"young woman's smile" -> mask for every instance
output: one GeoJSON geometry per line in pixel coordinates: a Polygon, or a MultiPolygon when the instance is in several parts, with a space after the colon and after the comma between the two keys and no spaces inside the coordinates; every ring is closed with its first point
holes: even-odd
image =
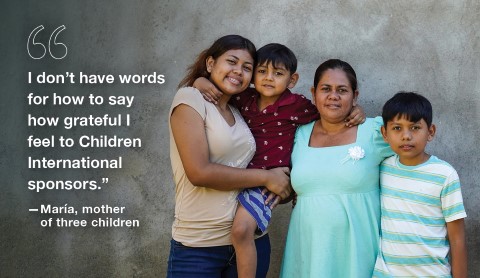
{"type": "Polygon", "coordinates": [[[254,61],[250,54],[245,50],[240,49],[236,50],[231,50],[227,51],[216,59],[209,57],[206,62],[207,64],[207,70],[210,74],[210,81],[217,86],[219,90],[226,94],[231,95],[239,93],[245,90],[251,81],[254,61]]]}

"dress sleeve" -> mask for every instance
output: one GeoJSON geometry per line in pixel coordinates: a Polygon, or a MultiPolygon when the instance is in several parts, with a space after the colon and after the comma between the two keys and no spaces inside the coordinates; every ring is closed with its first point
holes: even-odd
{"type": "Polygon", "coordinates": [[[293,114],[294,116],[293,118],[295,123],[300,125],[309,123],[315,120],[319,119],[319,115],[318,111],[316,107],[309,99],[302,95],[295,94],[296,98],[295,104],[294,107],[295,110],[293,114]]]}
{"type": "Polygon", "coordinates": [[[446,179],[442,189],[441,194],[442,211],[446,222],[450,222],[456,220],[467,217],[466,216],[465,208],[464,208],[462,195],[460,187],[460,183],[458,175],[456,171],[452,168],[452,172],[446,179]]]}
{"type": "Polygon", "coordinates": [[[181,104],[187,105],[191,107],[199,113],[203,120],[205,120],[206,114],[205,100],[201,94],[196,88],[190,87],[185,87],[178,90],[174,98],[170,111],[170,116],[174,109],[181,104]]]}
{"type": "Polygon", "coordinates": [[[381,128],[383,125],[383,121],[382,117],[378,116],[373,119],[373,144],[377,153],[380,157],[386,158],[391,156],[395,154],[387,142],[385,142],[381,133],[381,128]]]}
{"type": "Polygon", "coordinates": [[[308,146],[308,143],[312,129],[313,129],[313,122],[303,125],[299,125],[301,126],[297,127],[294,138],[294,144],[307,144],[308,146]],[[305,137],[309,136],[308,137],[308,138],[305,137]]]}

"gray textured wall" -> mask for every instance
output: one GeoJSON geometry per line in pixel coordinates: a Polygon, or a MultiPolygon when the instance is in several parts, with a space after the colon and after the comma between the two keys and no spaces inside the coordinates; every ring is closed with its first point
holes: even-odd
{"type": "MultiPolygon", "coordinates": [[[[480,80],[478,71],[480,67],[480,3],[476,1],[311,1],[251,1],[185,1],[2,1],[1,16],[1,127],[0,264],[0,277],[157,277],[165,274],[173,212],[174,189],[169,162],[167,114],[175,89],[185,70],[197,54],[219,36],[234,33],[248,37],[259,47],[272,41],[286,44],[295,52],[299,60],[300,81],[295,90],[308,95],[315,67],[325,59],[337,57],[350,62],[357,72],[360,83],[360,101],[369,116],[377,115],[385,101],[398,90],[416,90],[427,96],[433,103],[438,135],[428,148],[431,152],[451,163],[460,174],[468,217],[466,222],[469,253],[470,277],[480,277],[480,199],[478,167],[480,154],[477,143],[480,136],[480,80]],[[108,204],[128,207],[123,218],[138,218],[141,222],[140,228],[39,228],[39,221],[56,215],[41,215],[27,210],[48,203],[60,205],[67,203],[75,206],[108,204]],[[164,85],[42,85],[26,84],[27,71],[58,73],[67,71],[106,74],[157,72],[167,77],[164,85]],[[29,134],[77,136],[89,133],[142,137],[144,146],[140,149],[27,149],[26,138],[29,134]],[[101,114],[130,112],[135,122],[128,128],[76,128],[68,131],[61,128],[35,128],[26,126],[27,114],[83,115],[93,113],[101,114]],[[76,107],[27,107],[26,98],[28,91],[47,96],[53,93],[78,95],[92,92],[103,95],[135,95],[135,105],[128,110],[104,106],[100,108],[76,107]],[[113,157],[124,156],[125,165],[123,170],[86,171],[78,170],[27,170],[27,156],[70,157],[86,156],[113,157]],[[45,59],[33,60],[28,57],[25,46],[29,33],[42,23],[46,31],[38,38],[45,41],[53,29],[63,24],[68,28],[59,37],[70,49],[64,60],[45,59]],[[53,192],[33,193],[27,189],[26,181],[30,179],[95,179],[109,176],[110,182],[99,191],[53,192]]],[[[291,208],[287,205],[276,210],[271,230],[273,249],[270,277],[277,277],[291,208]]]]}

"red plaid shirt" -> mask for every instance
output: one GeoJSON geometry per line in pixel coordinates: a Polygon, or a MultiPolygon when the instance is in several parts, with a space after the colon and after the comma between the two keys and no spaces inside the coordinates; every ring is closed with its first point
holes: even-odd
{"type": "Polygon", "coordinates": [[[231,103],[237,107],[247,123],[256,141],[256,152],[248,167],[248,168],[267,169],[278,167],[290,167],[290,162],[296,128],[300,125],[308,123],[319,118],[316,107],[305,96],[292,93],[287,89],[273,105],[269,105],[260,112],[257,104],[259,93],[254,89],[247,89],[247,90],[231,98],[231,103]]]}

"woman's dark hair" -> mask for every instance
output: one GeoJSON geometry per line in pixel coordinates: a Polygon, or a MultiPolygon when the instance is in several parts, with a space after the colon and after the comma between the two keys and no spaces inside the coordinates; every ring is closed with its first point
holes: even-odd
{"type": "Polygon", "coordinates": [[[270,43],[258,49],[257,54],[257,61],[256,66],[262,65],[267,63],[272,63],[273,67],[278,68],[279,65],[282,64],[284,65],[286,70],[292,74],[296,72],[297,68],[297,61],[296,57],[292,51],[287,47],[281,44],[275,43],[270,43]]]}
{"type": "Polygon", "coordinates": [[[244,49],[251,55],[254,60],[255,65],[256,53],[256,49],[254,44],[249,40],[241,36],[237,35],[227,35],[218,39],[207,49],[201,52],[194,63],[188,67],[186,76],[182,80],[179,84],[178,88],[186,86],[192,86],[195,80],[200,77],[204,77],[208,79],[210,77],[210,73],[207,70],[206,66],[206,62],[207,58],[211,56],[213,59],[217,59],[218,57],[222,55],[229,50],[244,49]]]}
{"type": "Polygon", "coordinates": [[[413,122],[417,122],[424,119],[428,127],[430,127],[432,123],[433,114],[432,110],[432,106],[429,100],[423,96],[414,92],[407,92],[401,91],[396,94],[384,104],[382,111],[382,116],[385,127],[388,121],[392,121],[397,117],[403,117],[409,121],[413,122]]]}
{"type": "Polygon", "coordinates": [[[339,69],[343,71],[346,75],[349,81],[353,91],[357,91],[357,81],[356,74],[354,70],[351,66],[351,65],[344,61],[337,59],[331,59],[322,63],[316,70],[314,78],[314,88],[316,88],[324,73],[325,72],[330,69],[339,69]]]}

